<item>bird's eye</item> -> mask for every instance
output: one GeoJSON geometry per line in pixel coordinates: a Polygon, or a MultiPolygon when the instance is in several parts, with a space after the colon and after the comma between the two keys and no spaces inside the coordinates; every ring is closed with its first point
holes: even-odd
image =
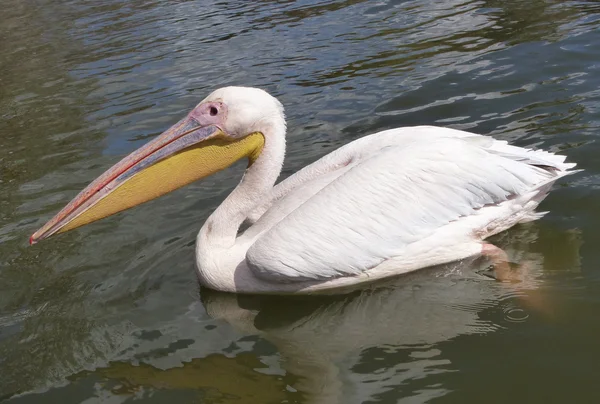
{"type": "Polygon", "coordinates": [[[218,111],[217,107],[213,106],[211,106],[209,112],[211,116],[216,116],[218,113],[218,111]]]}

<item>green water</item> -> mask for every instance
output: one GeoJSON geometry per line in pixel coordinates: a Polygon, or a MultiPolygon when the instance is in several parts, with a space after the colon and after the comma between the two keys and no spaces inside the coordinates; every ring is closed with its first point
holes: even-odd
{"type": "Polygon", "coordinates": [[[0,25],[0,399],[12,403],[332,403],[599,402],[597,375],[600,367],[600,179],[600,4],[544,0],[472,1],[231,1],[3,0],[0,25]],[[561,180],[541,208],[552,212],[539,222],[515,228],[494,238],[520,269],[515,283],[497,283],[482,274],[485,263],[476,261],[426,270],[341,296],[310,298],[239,297],[199,289],[194,270],[194,241],[201,224],[239,180],[244,165],[235,166],[211,178],[111,218],[29,247],[26,239],[86,185],[109,166],[171,125],[214,88],[230,84],[261,86],[284,103],[290,127],[284,177],[345,143],[372,132],[399,126],[435,124],[487,134],[524,146],[534,146],[562,152],[586,171],[561,180]]]}

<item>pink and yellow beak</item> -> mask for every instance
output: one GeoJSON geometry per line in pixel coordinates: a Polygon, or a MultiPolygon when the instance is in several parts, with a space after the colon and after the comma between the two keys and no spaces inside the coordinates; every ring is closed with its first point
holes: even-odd
{"type": "Polygon", "coordinates": [[[91,183],[45,225],[31,236],[29,244],[33,244],[52,235],[70,230],[106,217],[153,199],[226,168],[241,158],[248,157],[251,163],[258,157],[264,144],[264,136],[259,133],[254,133],[240,139],[235,139],[228,135],[215,125],[202,126],[192,116],[188,115],[157,138],[127,156],[91,183]]]}

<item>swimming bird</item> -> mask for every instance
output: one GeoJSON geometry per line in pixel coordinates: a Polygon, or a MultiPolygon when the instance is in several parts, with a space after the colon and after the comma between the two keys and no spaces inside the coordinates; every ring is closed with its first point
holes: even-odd
{"type": "Polygon", "coordinates": [[[248,165],[239,184],[205,222],[197,236],[196,249],[197,272],[200,283],[212,289],[242,293],[308,293],[348,286],[458,260],[478,254],[497,255],[502,251],[484,240],[517,224],[538,219],[544,214],[534,211],[556,180],[575,171],[573,163],[565,163],[565,157],[544,151],[517,147],[491,137],[442,127],[422,126],[391,129],[360,138],[339,148],[275,185],[284,161],[286,138],[286,123],[282,103],[263,90],[249,87],[226,87],[214,91],[182,119],[159,136],[123,159],[94,181],[29,239],[32,244],[52,235],[76,228],[145,202],[226,168],[239,159],[248,158],[248,165]],[[239,231],[244,221],[250,225],[244,232],[239,231]]]}

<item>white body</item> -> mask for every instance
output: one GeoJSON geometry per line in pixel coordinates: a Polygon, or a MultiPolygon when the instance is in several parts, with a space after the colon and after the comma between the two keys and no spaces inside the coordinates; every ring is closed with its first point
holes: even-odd
{"type": "MultiPolygon", "coordinates": [[[[259,158],[247,170],[239,185],[209,218],[199,233],[197,241],[197,262],[199,279],[203,285],[223,291],[247,293],[307,293],[352,285],[461,259],[481,253],[483,240],[518,223],[537,219],[542,215],[533,211],[558,178],[570,174],[574,164],[564,163],[564,156],[512,146],[503,141],[462,131],[430,126],[393,129],[367,136],[344,146],[310,165],[273,187],[281,169],[285,152],[285,122],[281,105],[273,97],[264,100],[260,110],[266,118],[255,121],[247,131],[259,130],[265,135],[265,146],[259,158]],[[254,224],[238,236],[239,226],[246,220],[254,224]]],[[[232,87],[211,94],[214,99],[231,99],[232,87]]],[[[244,122],[228,122],[232,127],[241,128],[244,122]]]]}

